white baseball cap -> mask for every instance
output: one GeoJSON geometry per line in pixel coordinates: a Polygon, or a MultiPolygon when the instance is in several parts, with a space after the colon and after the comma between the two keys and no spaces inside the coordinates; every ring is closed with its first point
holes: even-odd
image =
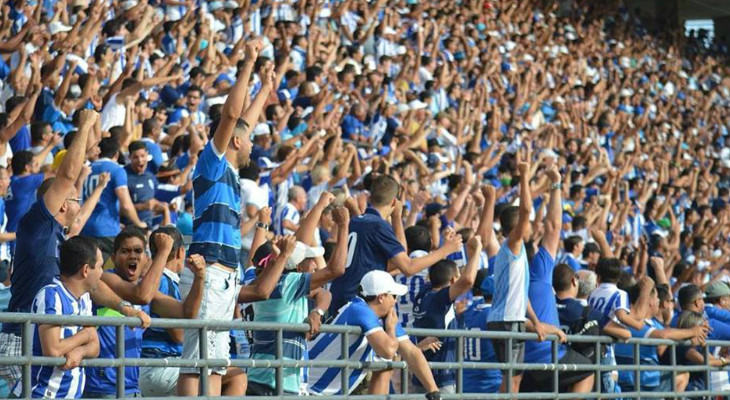
{"type": "Polygon", "coordinates": [[[299,263],[303,261],[308,258],[312,258],[319,257],[323,256],[325,251],[323,247],[311,247],[303,243],[304,242],[297,241],[294,249],[286,264],[287,269],[295,269],[299,263]]]}
{"type": "Polygon", "coordinates": [[[376,296],[382,294],[389,294],[399,296],[405,295],[408,291],[408,286],[396,283],[390,274],[381,270],[373,270],[364,275],[360,283],[362,290],[361,292],[363,296],[376,296]]]}
{"type": "Polygon", "coordinates": [[[53,21],[55,22],[51,22],[48,26],[48,30],[51,35],[53,35],[60,32],[67,32],[71,31],[72,27],[69,26],[62,23],[58,21],[53,21]]]}
{"type": "Polygon", "coordinates": [[[254,128],[252,134],[253,138],[254,137],[271,134],[270,133],[270,129],[267,123],[258,123],[254,128]]]}

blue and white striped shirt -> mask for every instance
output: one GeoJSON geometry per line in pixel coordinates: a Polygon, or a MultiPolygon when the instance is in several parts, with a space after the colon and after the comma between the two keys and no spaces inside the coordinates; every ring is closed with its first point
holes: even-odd
{"type": "MultiPolygon", "coordinates": [[[[382,321],[361,297],[356,297],[340,309],[333,323],[339,325],[359,326],[362,330],[362,335],[349,335],[349,360],[368,361],[377,361],[378,357],[367,340],[367,336],[383,330],[382,321]]],[[[342,369],[333,367],[331,368],[310,368],[309,373],[310,392],[319,395],[340,395],[342,391],[340,375],[342,369]]],[[[342,360],[341,343],[342,335],[335,333],[320,333],[310,345],[309,358],[313,360],[342,360]]],[[[361,369],[352,369],[349,375],[349,394],[353,391],[365,377],[368,371],[361,369]]],[[[398,341],[410,340],[398,323],[395,330],[398,341]]]]}
{"type": "MultiPolygon", "coordinates": [[[[79,367],[65,371],[58,367],[48,366],[33,366],[31,374],[32,398],[80,398],[84,390],[86,378],[84,368],[79,367]]],[[[31,312],[35,314],[92,316],[92,302],[89,294],[85,293],[78,299],[66,289],[62,282],[56,278],[52,283],[42,288],[34,299],[31,312]]],[[[39,333],[39,325],[34,325],[33,338],[33,356],[43,356],[41,341],[39,333]]],[[[70,338],[79,332],[83,327],[70,325],[61,327],[61,339],[70,338]]],[[[16,385],[15,394],[21,396],[21,385],[16,385]]]]}
{"type": "Polygon", "coordinates": [[[208,263],[218,263],[230,268],[237,268],[239,263],[241,206],[240,185],[237,171],[227,160],[224,153],[219,153],[214,147],[214,142],[210,141],[201,153],[194,172],[193,181],[193,190],[195,210],[193,225],[193,240],[189,249],[189,253],[203,255],[208,263]]]}
{"type": "Polygon", "coordinates": [[[290,203],[287,203],[282,209],[278,215],[275,222],[275,233],[278,235],[293,235],[295,232],[285,228],[283,224],[284,221],[289,221],[297,225],[299,224],[300,214],[296,207],[290,203]]]}

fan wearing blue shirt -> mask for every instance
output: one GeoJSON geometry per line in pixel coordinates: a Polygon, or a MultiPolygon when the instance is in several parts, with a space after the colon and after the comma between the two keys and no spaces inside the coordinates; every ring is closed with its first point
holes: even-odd
{"type": "MultiPolygon", "coordinates": [[[[31,373],[31,393],[25,395],[35,398],[81,398],[85,384],[85,368],[78,366],[81,360],[96,357],[99,353],[99,340],[96,327],[66,326],[43,324],[34,325],[33,342],[33,356],[58,357],[66,357],[66,363],[62,366],[33,366],[31,373]]],[[[103,270],[103,262],[101,253],[91,238],[74,237],[60,245],[60,276],[37,292],[30,312],[40,315],[61,315],[92,316],[92,302],[89,293],[97,289],[103,270]]],[[[22,385],[16,385],[14,396],[22,397],[22,385]]]]}
{"type": "MultiPolygon", "coordinates": [[[[134,307],[147,313],[151,311],[163,318],[193,318],[202,301],[205,273],[205,263],[201,256],[192,255],[188,260],[189,269],[193,270],[195,278],[192,288],[186,297],[184,303],[158,291],[163,270],[170,256],[175,257],[172,253],[175,239],[160,230],[151,236],[156,252],[149,268],[141,278],[143,268],[147,263],[145,234],[141,229],[130,227],[121,232],[115,239],[113,258],[115,268],[104,273],[101,279],[113,290],[121,296],[125,304],[136,303],[134,307]]],[[[144,329],[125,327],[125,355],[116,354],[116,328],[112,326],[101,326],[98,330],[100,345],[99,358],[141,358],[144,329]]],[[[84,394],[84,398],[104,398],[117,392],[117,369],[113,367],[87,368],[88,380],[84,394]]],[[[139,397],[139,367],[127,366],[125,370],[125,395],[129,397],[139,397]]],[[[94,305],[94,311],[96,316],[121,316],[117,312],[106,307],[94,305]]]]}
{"type": "Polygon", "coordinates": [[[13,172],[6,201],[8,220],[7,229],[10,231],[17,231],[18,223],[36,200],[36,192],[44,180],[52,176],[52,174],[38,172],[39,163],[39,159],[33,155],[30,151],[22,151],[15,154],[11,162],[13,172]]]}
{"type": "MultiPolygon", "coordinates": [[[[359,326],[363,333],[349,340],[351,344],[348,359],[342,353],[341,334],[321,334],[312,342],[309,353],[310,359],[317,360],[349,359],[351,361],[378,361],[391,360],[397,352],[415,375],[423,384],[427,392],[426,396],[428,400],[440,399],[440,393],[422,351],[413,344],[398,323],[395,307],[398,297],[406,294],[408,290],[406,286],[396,283],[391,275],[384,271],[376,270],[366,273],[359,285],[359,295],[346,304],[335,317],[333,325],[359,326]]],[[[362,369],[351,369],[349,377],[349,390],[345,394],[341,385],[340,368],[311,368],[309,374],[310,392],[321,395],[332,395],[351,394],[363,381],[368,371],[362,369]]],[[[392,370],[374,370],[368,388],[368,393],[376,395],[388,395],[392,370]]]]}
{"type": "MultiPolygon", "coordinates": [[[[704,341],[707,337],[709,328],[703,324],[689,329],[665,328],[655,317],[660,314],[658,294],[655,288],[651,288],[649,300],[649,314],[641,329],[636,329],[628,326],[632,338],[644,338],[667,339],[679,341],[690,339],[704,341]]],[[[672,392],[671,373],[666,372],[646,370],[640,372],[640,391],[672,392]]],[[[660,365],[659,360],[667,349],[667,346],[640,346],[639,353],[641,365],[660,365]]],[[[618,365],[635,365],[633,344],[616,343],[615,348],[615,356],[618,365]]],[[[635,375],[633,371],[619,371],[619,383],[622,389],[628,392],[638,391],[635,380],[635,375]]],[[[632,312],[635,312],[641,289],[638,284],[627,288],[632,312]]]]}
{"type": "MultiPolygon", "coordinates": [[[[34,296],[43,287],[53,282],[54,277],[59,274],[59,245],[66,240],[65,232],[74,225],[79,215],[79,200],[75,185],[80,174],[88,145],[93,139],[89,139],[90,133],[98,117],[97,112],[90,110],[81,110],[79,119],[80,123],[78,132],[71,143],[63,160],[59,167],[55,178],[47,180],[38,190],[38,199],[21,220],[18,227],[13,271],[11,277],[11,297],[8,307],[8,312],[30,312],[34,296]]],[[[121,299],[101,281],[97,290],[91,292],[92,300],[97,304],[113,308],[128,316],[138,316],[148,327],[149,317],[121,304],[121,299]]],[[[20,325],[4,323],[0,336],[0,357],[12,357],[21,355],[20,325]]],[[[21,377],[20,367],[15,366],[0,368],[0,377],[13,386],[21,377]]]]}
{"type": "Polygon", "coordinates": [[[163,155],[159,142],[162,129],[159,121],[154,116],[143,121],[142,126],[142,136],[141,140],[146,147],[149,154],[153,158],[147,163],[146,170],[155,175],[164,162],[163,155]]]}
{"type": "MultiPolygon", "coordinates": [[[[487,321],[491,306],[491,301],[494,290],[494,279],[490,277],[487,269],[482,269],[477,272],[472,292],[474,296],[470,308],[465,311],[463,317],[465,330],[487,331],[487,321]]],[[[464,369],[463,393],[497,393],[501,385],[502,375],[499,370],[483,369],[464,369]]],[[[490,339],[482,338],[465,338],[464,361],[469,362],[497,362],[497,358],[490,339]]]]}
{"type": "MultiPolygon", "coordinates": [[[[479,263],[478,255],[482,250],[481,238],[477,235],[473,235],[467,243],[468,253],[468,261],[461,275],[457,266],[452,260],[442,260],[433,265],[429,270],[430,287],[426,288],[416,300],[414,308],[414,327],[427,329],[452,330],[458,329],[454,304],[457,298],[467,293],[472,287],[475,281],[479,263]]],[[[425,356],[429,362],[457,362],[457,356],[456,338],[452,337],[438,338],[442,345],[437,351],[426,351],[425,356]]],[[[445,369],[433,371],[434,379],[441,392],[451,394],[456,393],[456,378],[454,369],[445,369]]],[[[414,392],[421,393],[427,393],[417,376],[413,378],[414,392]]]]}
{"type": "MultiPolygon", "coordinates": [[[[547,168],[546,174],[550,181],[550,199],[548,204],[543,239],[538,251],[530,261],[529,266],[530,283],[528,293],[535,315],[544,325],[548,333],[556,334],[560,339],[564,338],[564,333],[559,329],[560,324],[555,297],[553,290],[553,272],[555,268],[555,259],[559,246],[562,227],[561,176],[556,165],[554,164],[547,168]]],[[[560,392],[588,393],[592,391],[594,382],[594,374],[590,371],[563,371],[559,377],[558,388],[560,392]]],[[[528,341],[525,346],[525,361],[531,363],[552,363],[552,343],[546,341],[540,342],[528,341]]],[[[525,384],[520,389],[529,392],[538,392],[552,383],[553,375],[550,371],[527,371],[524,375],[525,384]]],[[[592,364],[588,358],[569,347],[560,344],[558,348],[558,362],[562,364],[592,364]]]]}
{"type": "Polygon", "coordinates": [[[120,231],[120,213],[135,225],[142,228],[147,228],[146,224],[140,220],[129,193],[127,175],[123,167],[115,161],[120,150],[120,146],[117,140],[111,137],[102,139],[99,146],[101,150],[98,160],[91,164],[91,172],[84,183],[83,188],[83,198],[88,199],[99,182],[99,176],[106,171],[111,177],[109,184],[103,191],[99,200],[82,232],[83,235],[97,238],[101,251],[107,261],[112,251],[114,239],[120,231]]]}
{"type": "MultiPolygon", "coordinates": [[[[220,118],[211,125],[212,138],[200,153],[193,177],[194,216],[192,241],[188,253],[202,255],[208,264],[209,283],[205,290],[206,306],[199,311],[198,319],[230,319],[233,314],[240,285],[237,270],[239,266],[241,244],[240,233],[241,209],[241,197],[238,169],[247,165],[250,161],[251,144],[250,139],[251,129],[258,120],[275,80],[273,65],[269,64],[259,74],[262,84],[260,91],[247,108],[246,103],[249,80],[262,43],[258,40],[253,40],[245,45],[245,60],[235,84],[231,88],[222,109],[220,118]]],[[[229,331],[219,331],[209,336],[208,358],[230,359],[230,344],[229,331]]],[[[181,368],[181,375],[178,384],[178,395],[183,396],[197,395],[200,370],[196,368],[181,368]]],[[[198,359],[200,355],[198,330],[184,332],[183,359],[198,359]]],[[[210,392],[203,395],[220,396],[222,377],[227,372],[226,367],[211,368],[210,392]]],[[[187,283],[183,280],[180,288],[187,288],[187,283]]]]}
{"type": "Polygon", "coordinates": [[[584,242],[581,236],[574,235],[567,237],[564,241],[564,249],[565,253],[560,261],[560,262],[568,265],[576,272],[584,268],[578,259],[581,255],[583,251],[584,246],[584,242]]]}
{"type": "Polygon", "coordinates": [[[366,108],[359,104],[355,104],[352,108],[351,112],[343,118],[341,127],[342,129],[342,139],[347,139],[359,142],[367,142],[369,138],[369,129],[367,129],[364,123],[367,117],[367,112],[366,108]]]}
{"type": "Polygon", "coordinates": [[[142,141],[134,141],[129,146],[130,164],[124,168],[127,175],[127,187],[139,219],[144,222],[147,226],[152,226],[153,219],[155,214],[169,214],[168,204],[164,202],[160,202],[155,199],[155,194],[158,184],[156,177],[151,173],[147,167],[149,154],[145,145],[142,141]]]}
{"type": "Polygon", "coordinates": [[[418,273],[458,250],[461,245],[461,236],[454,235],[445,241],[442,247],[424,256],[412,259],[404,252],[406,243],[402,217],[402,204],[397,199],[399,184],[389,175],[379,175],[370,184],[370,203],[364,214],[352,218],[349,227],[347,268],[344,275],[334,280],[330,289],[333,297],[330,312],[334,314],[341,307],[356,296],[359,283],[365,274],[372,270],[391,271],[398,270],[407,277],[418,273]],[[388,224],[387,219],[392,219],[393,225],[388,224]]]}

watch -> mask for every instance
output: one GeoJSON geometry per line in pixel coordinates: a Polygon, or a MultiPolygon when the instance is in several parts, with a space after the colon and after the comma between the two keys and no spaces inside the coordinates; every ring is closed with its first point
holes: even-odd
{"type": "Polygon", "coordinates": [[[325,311],[319,308],[316,308],[311,311],[314,312],[315,312],[321,316],[319,317],[324,317],[325,315],[325,311]]]}
{"type": "Polygon", "coordinates": [[[563,187],[561,182],[556,182],[558,183],[554,183],[550,185],[551,190],[559,190],[563,187]]]}
{"type": "Polygon", "coordinates": [[[260,228],[266,230],[270,229],[269,228],[269,225],[261,222],[257,222],[255,226],[257,227],[255,228],[260,228]]]}
{"type": "Polygon", "coordinates": [[[119,311],[121,312],[124,307],[134,308],[131,302],[125,300],[121,300],[119,304],[119,311]]]}

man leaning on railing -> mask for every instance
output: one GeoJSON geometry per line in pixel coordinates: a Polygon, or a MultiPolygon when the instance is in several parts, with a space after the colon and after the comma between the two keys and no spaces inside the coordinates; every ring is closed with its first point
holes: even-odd
{"type": "MultiPolygon", "coordinates": [[[[41,288],[51,283],[60,270],[58,255],[58,247],[65,239],[65,233],[69,231],[83,214],[79,205],[80,199],[75,184],[81,173],[87,148],[94,146],[102,135],[98,127],[98,114],[92,110],[81,110],[79,114],[79,129],[66,152],[55,177],[45,181],[38,190],[36,202],[19,222],[13,268],[11,275],[11,298],[7,312],[29,312],[35,296],[41,288]]],[[[127,316],[138,316],[142,321],[144,327],[149,326],[150,320],[146,314],[122,303],[121,298],[108,287],[104,282],[100,282],[97,288],[89,293],[94,303],[114,309],[127,316]]],[[[9,357],[21,355],[20,324],[4,323],[0,335],[0,356],[9,357]]],[[[0,378],[5,379],[10,387],[21,379],[21,371],[19,366],[3,366],[0,370],[0,378]]]]}
{"type": "MultiPolygon", "coordinates": [[[[33,327],[33,356],[66,357],[66,363],[62,366],[33,366],[31,370],[31,392],[24,395],[36,398],[80,398],[84,390],[85,376],[85,368],[79,367],[81,360],[98,356],[100,347],[96,328],[64,325],[38,324],[33,327]]],[[[92,316],[92,303],[89,293],[98,287],[103,270],[103,260],[102,253],[91,238],[74,237],[60,245],[60,276],[51,283],[40,290],[33,301],[32,310],[33,314],[92,316]]],[[[22,384],[17,384],[11,396],[19,397],[23,395],[22,384]]]]}

